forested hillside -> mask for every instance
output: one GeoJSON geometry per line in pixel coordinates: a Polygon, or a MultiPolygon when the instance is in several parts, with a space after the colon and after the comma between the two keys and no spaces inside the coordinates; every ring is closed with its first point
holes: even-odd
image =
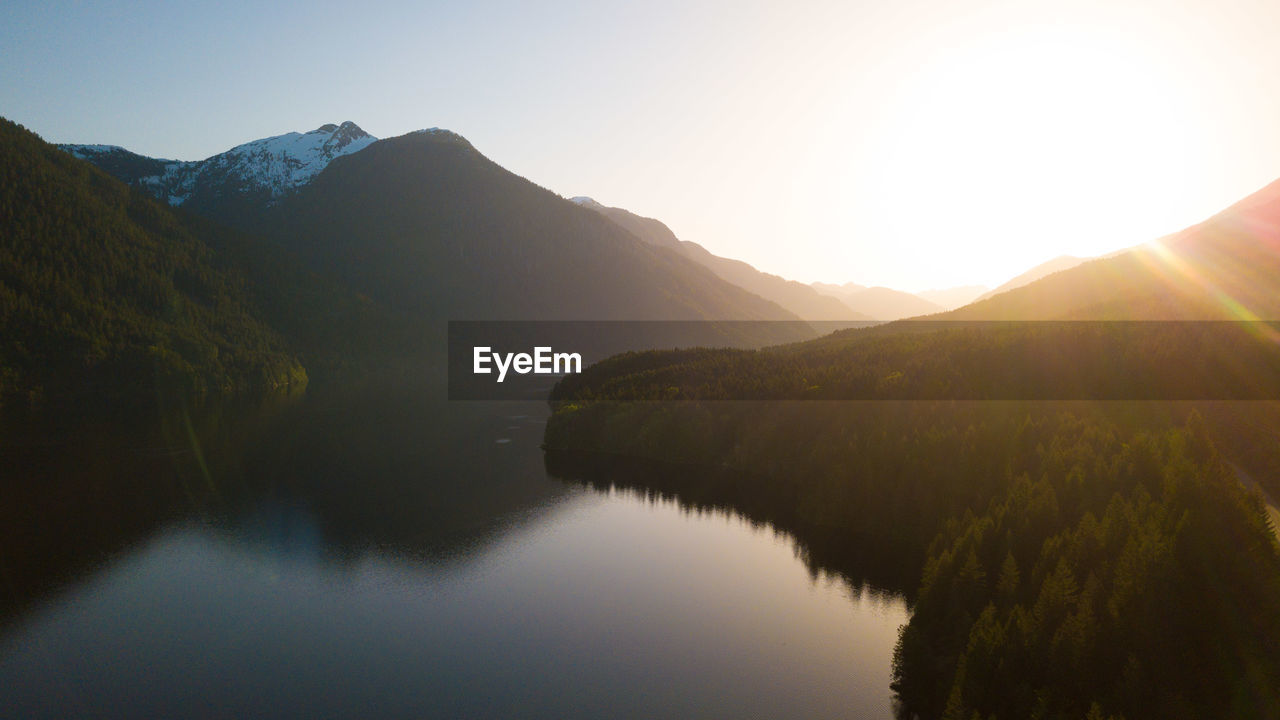
{"type": "MultiPolygon", "coordinates": [[[[917,573],[912,620],[901,636],[894,681],[905,716],[955,718],[1276,717],[1280,710],[1280,553],[1259,496],[1242,484],[1232,463],[1247,463],[1273,488],[1275,458],[1233,438],[1236,427],[1269,422],[1275,413],[1258,411],[1259,403],[1168,403],[1176,397],[1277,397],[1274,344],[1248,331],[1265,326],[1211,323],[1042,323],[941,326],[906,322],[763,351],[698,350],[625,354],[558,384],[544,442],[550,450],[652,459],[717,470],[718,481],[714,501],[781,524],[838,564],[841,554],[886,556],[917,573]]],[[[705,488],[678,485],[663,490],[702,496],[705,488]]]]}
{"type": "Polygon", "coordinates": [[[108,397],[133,398],[154,394],[157,382],[193,393],[305,385],[307,375],[283,336],[270,327],[254,304],[246,278],[226,263],[171,210],[132,190],[99,170],[52,147],[15,123],[0,119],[0,278],[0,396],[34,399],[89,393],[108,397]]]}
{"type": "Polygon", "coordinates": [[[696,348],[671,352],[626,353],[586,368],[582,374],[565,378],[553,392],[552,401],[647,400],[1249,400],[1280,399],[1280,329],[1276,323],[1184,322],[1050,322],[982,323],[903,321],[889,325],[840,331],[813,341],[754,350],[696,348]]]}

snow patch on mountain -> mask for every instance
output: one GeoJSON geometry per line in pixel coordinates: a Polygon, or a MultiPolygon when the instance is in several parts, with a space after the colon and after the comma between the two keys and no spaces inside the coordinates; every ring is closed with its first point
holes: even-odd
{"type": "Polygon", "coordinates": [[[602,210],[607,208],[592,198],[587,196],[577,196],[570,198],[570,201],[580,206],[595,210],[602,210]]]}
{"type": "Polygon", "coordinates": [[[129,152],[122,147],[114,145],[90,144],[64,144],[59,146],[67,152],[80,159],[90,159],[98,155],[119,152],[129,152]]]}
{"type": "Polygon", "coordinates": [[[249,142],[202,161],[173,161],[166,164],[163,173],[143,178],[139,182],[172,205],[183,205],[200,186],[231,184],[238,187],[239,192],[265,191],[273,200],[309,182],[336,158],[360,151],[378,140],[348,120],[340,125],[327,124],[307,133],[294,132],[249,142]]]}

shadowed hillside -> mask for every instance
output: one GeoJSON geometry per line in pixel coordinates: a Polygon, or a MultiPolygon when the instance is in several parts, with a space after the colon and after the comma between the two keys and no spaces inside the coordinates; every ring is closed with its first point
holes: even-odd
{"type": "Polygon", "coordinates": [[[715,255],[697,243],[679,240],[665,224],[658,220],[637,215],[621,208],[607,207],[589,198],[581,197],[572,199],[575,203],[600,213],[641,239],[654,245],[675,250],[691,260],[710,269],[722,279],[778,304],[801,319],[813,321],[867,321],[874,318],[853,310],[839,300],[825,296],[800,282],[787,280],[779,276],[763,272],[745,262],[715,255]]]}
{"type": "Polygon", "coordinates": [[[197,393],[306,385],[306,375],[283,335],[269,326],[244,274],[221,258],[202,238],[202,233],[170,209],[132,190],[99,170],[54,148],[14,123],[0,119],[0,245],[0,394],[30,400],[87,394],[133,401],[155,395],[157,383],[197,393]]]}

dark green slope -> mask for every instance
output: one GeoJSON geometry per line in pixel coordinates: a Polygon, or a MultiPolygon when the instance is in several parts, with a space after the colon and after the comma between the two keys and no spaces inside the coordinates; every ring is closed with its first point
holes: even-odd
{"type": "MultiPolygon", "coordinates": [[[[804,357],[785,363],[742,351],[688,351],[622,355],[561,383],[543,441],[552,455],[606,462],[601,474],[556,471],[603,485],[627,475],[622,457],[690,466],[695,472],[650,472],[642,486],[701,506],[728,507],[791,531],[818,562],[854,577],[894,565],[919,580],[893,588],[910,594],[914,609],[895,656],[895,687],[904,718],[1013,718],[1280,717],[1280,552],[1259,499],[1238,480],[1234,465],[1251,462],[1229,434],[1231,425],[1262,422],[1252,403],[1000,402],[909,401],[899,402],[742,401],[738,397],[826,397],[804,357]],[[666,397],[708,397],[719,401],[659,402],[666,397]],[[646,398],[644,402],[610,402],[613,397],[646,398]]],[[[981,346],[965,333],[921,333],[919,353],[947,351],[954,360],[981,346]]],[[[889,336],[880,349],[845,348],[853,357],[868,361],[881,351],[895,356],[909,336],[889,336]]],[[[916,367],[934,373],[916,382],[947,384],[946,357],[916,367]]],[[[1274,445],[1275,425],[1259,435],[1274,445]]]]}
{"type": "Polygon", "coordinates": [[[0,387],[5,396],[75,397],[87,394],[111,398],[144,399],[155,392],[157,381],[174,390],[200,392],[276,388],[305,383],[307,376],[282,336],[266,324],[252,301],[246,278],[217,259],[215,252],[173,211],[129,188],[95,168],[60,151],[14,123],[0,119],[0,387]]]}
{"type": "Polygon", "coordinates": [[[337,159],[310,184],[257,217],[222,217],[274,238],[319,271],[333,273],[376,300],[419,314],[424,321],[472,319],[797,320],[779,306],[730,284],[672,251],[649,246],[612,222],[503,169],[477,152],[465,139],[448,132],[432,130],[377,142],[359,153],[337,159]]]}

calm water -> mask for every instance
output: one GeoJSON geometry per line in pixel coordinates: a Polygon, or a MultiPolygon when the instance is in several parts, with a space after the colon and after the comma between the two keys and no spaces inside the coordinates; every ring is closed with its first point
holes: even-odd
{"type": "Polygon", "coordinates": [[[196,412],[154,435],[26,432],[7,449],[6,489],[25,478],[45,489],[10,497],[3,556],[10,593],[0,633],[0,717],[892,717],[889,671],[893,644],[908,612],[902,599],[805,568],[791,539],[727,513],[702,513],[621,489],[598,490],[548,477],[538,447],[547,410],[540,404],[453,404],[403,396],[370,401],[304,400],[250,422],[233,413],[196,422],[196,412]]]}

